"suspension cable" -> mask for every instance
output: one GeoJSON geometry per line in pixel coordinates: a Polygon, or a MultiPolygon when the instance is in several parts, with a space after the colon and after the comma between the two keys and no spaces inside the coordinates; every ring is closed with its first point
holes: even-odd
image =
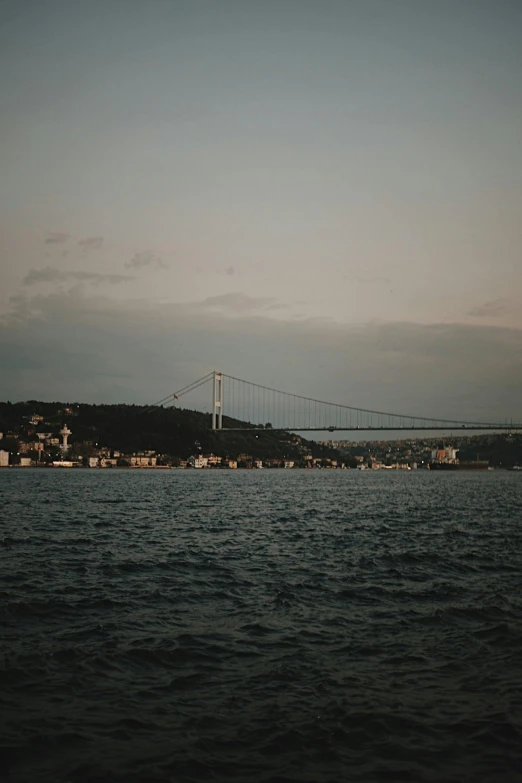
{"type": "MultiPolygon", "coordinates": [[[[446,426],[451,424],[466,425],[471,427],[472,425],[493,427],[497,425],[486,422],[472,422],[460,420],[453,420],[434,418],[428,418],[420,416],[406,416],[403,414],[386,412],[369,409],[360,408],[338,403],[333,403],[311,398],[296,394],[295,398],[311,403],[319,403],[329,406],[362,413],[399,418],[407,418],[411,420],[433,423],[437,422],[446,426]]],[[[270,387],[248,381],[232,376],[223,373],[223,376],[248,386],[255,386],[261,388],[279,395],[286,395],[291,393],[286,392],[270,387]]],[[[311,413],[310,407],[307,412],[309,417],[311,413]]]]}
{"type": "Polygon", "coordinates": [[[213,375],[213,372],[211,372],[199,379],[177,390],[155,403],[151,404],[144,409],[143,412],[147,412],[167,402],[173,400],[173,398],[178,398],[209,381],[213,375]]]}

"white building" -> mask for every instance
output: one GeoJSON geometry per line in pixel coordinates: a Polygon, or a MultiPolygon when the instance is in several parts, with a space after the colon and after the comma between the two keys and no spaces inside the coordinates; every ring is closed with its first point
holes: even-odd
{"type": "Polygon", "coordinates": [[[208,467],[208,458],[200,455],[190,457],[188,461],[189,465],[195,468],[199,469],[208,467]]]}
{"type": "Polygon", "coordinates": [[[132,467],[153,467],[156,465],[157,459],[156,457],[139,455],[135,455],[130,458],[130,463],[132,467]]]}
{"type": "Polygon", "coordinates": [[[117,465],[118,460],[114,458],[102,457],[100,460],[100,466],[105,468],[110,467],[116,467],[117,465]]]}

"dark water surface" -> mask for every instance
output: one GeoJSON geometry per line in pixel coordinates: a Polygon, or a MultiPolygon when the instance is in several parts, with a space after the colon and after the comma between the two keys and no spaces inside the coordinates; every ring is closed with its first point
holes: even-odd
{"type": "Polygon", "coordinates": [[[0,470],[0,742],[5,780],[22,781],[335,781],[496,781],[522,781],[522,475],[516,473],[448,474],[335,471],[61,471],[0,470]]]}

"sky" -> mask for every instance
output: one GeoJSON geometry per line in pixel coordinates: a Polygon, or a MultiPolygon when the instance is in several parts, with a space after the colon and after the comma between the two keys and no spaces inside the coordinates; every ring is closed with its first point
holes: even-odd
{"type": "MultiPolygon", "coordinates": [[[[0,12],[0,399],[149,403],[214,369],[288,391],[340,403],[419,415],[491,420],[522,419],[522,4],[516,0],[315,0],[2,0],[0,12]]],[[[195,396],[193,405],[204,408],[211,401],[195,396]]]]}

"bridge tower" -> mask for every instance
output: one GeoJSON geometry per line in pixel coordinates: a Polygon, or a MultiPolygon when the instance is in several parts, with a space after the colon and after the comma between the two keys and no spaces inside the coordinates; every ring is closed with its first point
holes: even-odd
{"type": "Polygon", "coordinates": [[[222,429],[223,405],[223,374],[215,371],[213,373],[213,390],[212,413],[212,430],[222,429]]]}

